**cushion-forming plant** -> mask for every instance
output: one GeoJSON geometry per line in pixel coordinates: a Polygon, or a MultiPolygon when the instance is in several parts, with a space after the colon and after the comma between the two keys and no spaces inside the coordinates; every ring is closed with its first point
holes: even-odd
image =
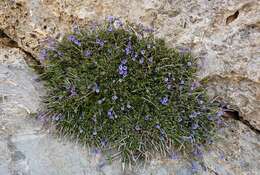
{"type": "Polygon", "coordinates": [[[220,119],[221,112],[217,112],[215,106],[207,97],[206,90],[196,79],[196,60],[184,49],[177,50],[168,47],[162,39],[156,39],[150,29],[130,24],[123,24],[118,18],[110,17],[103,24],[84,29],[78,29],[64,37],[61,42],[51,41],[48,48],[42,49],[40,57],[44,70],[42,76],[48,90],[45,100],[46,110],[38,116],[41,120],[52,121],[61,133],[73,136],[82,142],[106,150],[112,149],[119,152],[123,161],[136,160],[140,158],[150,158],[154,152],[170,155],[173,149],[183,152],[192,152],[200,155],[200,146],[209,142],[214,134],[216,124],[220,119]]]}

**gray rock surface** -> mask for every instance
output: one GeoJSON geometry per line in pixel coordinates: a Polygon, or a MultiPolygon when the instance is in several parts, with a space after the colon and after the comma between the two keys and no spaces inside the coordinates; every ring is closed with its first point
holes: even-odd
{"type": "Polygon", "coordinates": [[[211,92],[212,96],[218,96],[230,104],[239,111],[241,116],[257,129],[260,129],[260,17],[260,0],[68,0],[64,1],[60,0],[2,0],[0,3],[0,28],[14,40],[17,41],[19,46],[32,54],[37,58],[40,49],[44,40],[48,37],[59,38],[65,33],[71,30],[76,25],[83,26],[87,24],[92,20],[102,20],[108,15],[113,15],[132,22],[138,23],[142,23],[155,29],[156,36],[166,38],[169,44],[176,47],[186,47],[191,48],[192,53],[199,58],[200,69],[198,73],[198,79],[208,79],[208,85],[211,92]]]}
{"type": "Polygon", "coordinates": [[[45,128],[41,122],[37,121],[31,116],[38,111],[41,105],[41,96],[45,94],[41,82],[36,82],[37,76],[26,64],[27,56],[20,49],[8,47],[0,45],[0,175],[121,175],[125,174],[130,175],[190,175],[196,173],[202,175],[259,175],[260,155],[260,136],[251,130],[245,125],[239,121],[231,120],[226,121],[226,126],[219,130],[216,141],[209,150],[204,150],[204,156],[202,160],[193,162],[182,158],[172,159],[156,157],[144,167],[142,166],[134,167],[130,170],[122,171],[120,162],[116,161],[111,164],[106,162],[102,154],[93,152],[93,148],[85,147],[65,138],[61,139],[49,134],[49,129],[45,128]]]}

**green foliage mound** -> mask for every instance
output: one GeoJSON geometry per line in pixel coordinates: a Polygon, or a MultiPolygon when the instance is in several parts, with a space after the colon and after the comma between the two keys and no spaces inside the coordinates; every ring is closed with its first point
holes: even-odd
{"type": "Polygon", "coordinates": [[[113,149],[119,152],[124,161],[135,160],[139,158],[150,158],[154,152],[170,153],[172,148],[187,152],[192,151],[198,152],[197,148],[208,142],[214,132],[218,117],[215,106],[208,100],[205,89],[195,79],[196,65],[195,60],[185,49],[177,50],[168,47],[162,39],[155,39],[151,31],[139,26],[128,24],[124,25],[116,18],[110,17],[104,24],[91,28],[77,30],[65,36],[61,42],[52,41],[49,47],[41,51],[41,60],[44,66],[44,72],[42,76],[48,89],[48,94],[45,100],[48,110],[38,116],[41,120],[54,122],[58,129],[64,134],[74,136],[84,143],[106,150],[113,149]]]}

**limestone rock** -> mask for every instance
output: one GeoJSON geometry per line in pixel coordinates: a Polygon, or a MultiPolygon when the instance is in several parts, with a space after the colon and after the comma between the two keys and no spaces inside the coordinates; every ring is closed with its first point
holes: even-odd
{"type": "Polygon", "coordinates": [[[154,28],[157,36],[166,38],[169,44],[176,47],[186,47],[191,48],[192,53],[199,58],[200,69],[198,73],[199,79],[209,79],[208,84],[213,95],[218,96],[239,109],[240,115],[250,122],[255,128],[260,129],[260,22],[260,0],[216,0],[212,1],[206,0],[133,0],[129,1],[117,0],[68,0],[64,1],[54,0],[5,0],[0,2],[0,28],[10,37],[17,42],[20,47],[34,55],[37,59],[40,48],[45,44],[46,38],[50,37],[59,39],[67,32],[77,25],[81,26],[88,25],[90,20],[103,20],[108,15],[113,15],[132,22],[141,23],[154,28]]]}
{"type": "Polygon", "coordinates": [[[69,140],[65,138],[61,139],[50,134],[43,126],[43,124],[31,117],[41,108],[41,97],[45,93],[41,82],[37,82],[37,76],[32,69],[28,67],[25,61],[28,56],[19,49],[0,45],[0,174],[3,175],[68,175],[120,175],[125,174],[148,175],[191,175],[195,173],[203,175],[214,175],[218,174],[225,175],[259,175],[260,153],[260,135],[254,132],[241,122],[233,120],[226,121],[226,126],[221,129],[217,135],[217,141],[215,141],[209,150],[204,150],[204,156],[201,161],[193,161],[184,159],[177,155],[174,159],[164,158],[157,158],[147,163],[146,167],[140,166],[134,168],[123,173],[119,161],[115,161],[111,164],[105,160],[104,156],[92,148],[88,148],[69,140]]]}

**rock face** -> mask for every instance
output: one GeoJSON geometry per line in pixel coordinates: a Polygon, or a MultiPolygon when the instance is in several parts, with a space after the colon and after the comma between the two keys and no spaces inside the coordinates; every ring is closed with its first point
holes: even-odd
{"type": "Polygon", "coordinates": [[[64,1],[54,0],[5,0],[0,2],[0,28],[10,37],[17,42],[20,47],[29,52],[38,58],[39,49],[42,47],[44,39],[48,37],[59,38],[65,33],[71,30],[77,25],[82,26],[86,25],[90,20],[102,20],[108,15],[113,15],[132,22],[141,23],[154,28],[157,36],[166,38],[169,44],[176,47],[184,46],[190,48],[193,54],[199,58],[200,69],[198,75],[199,79],[209,79],[208,84],[213,96],[218,96],[239,110],[241,116],[257,129],[260,129],[260,22],[260,0],[192,0],[133,0],[129,1],[117,0],[68,0],[64,1]]]}
{"type": "MultiPolygon", "coordinates": [[[[226,121],[226,126],[221,129],[217,135],[218,141],[214,142],[210,150],[204,150],[204,155],[201,161],[196,161],[186,160],[178,156],[171,159],[155,159],[148,163],[146,167],[136,167],[131,170],[122,171],[121,165],[117,160],[110,165],[99,152],[89,148],[85,148],[72,142],[57,138],[49,134],[42,124],[30,116],[38,111],[41,103],[40,99],[44,92],[41,82],[37,82],[37,76],[27,65],[25,61],[29,57],[19,49],[0,45],[0,175],[88,175],[120,175],[124,174],[139,175],[191,175],[196,173],[202,175],[214,175],[218,174],[225,175],[259,175],[260,153],[260,135],[258,135],[242,123],[234,120],[226,121]]],[[[0,43],[6,43],[1,41],[0,37],[0,43]]]]}

